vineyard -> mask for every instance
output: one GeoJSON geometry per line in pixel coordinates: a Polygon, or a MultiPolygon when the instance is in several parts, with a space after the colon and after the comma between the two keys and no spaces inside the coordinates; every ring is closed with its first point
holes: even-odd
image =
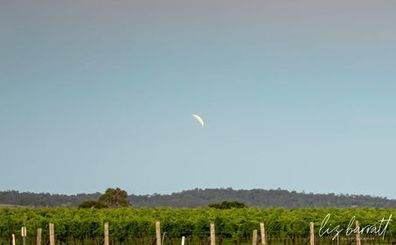
{"type": "MultiPolygon", "coordinates": [[[[55,236],[58,244],[103,244],[103,224],[108,221],[111,244],[152,244],[155,239],[155,222],[160,220],[164,244],[179,244],[182,236],[186,236],[186,244],[206,244],[210,235],[210,223],[214,223],[216,228],[216,240],[223,244],[246,244],[251,239],[252,231],[259,228],[260,221],[265,223],[265,230],[270,244],[306,244],[310,234],[310,221],[315,223],[315,235],[322,244],[332,244],[330,234],[319,237],[319,228],[327,214],[332,215],[327,225],[330,229],[336,225],[346,228],[354,216],[360,222],[361,226],[374,225],[380,229],[380,220],[391,216],[396,217],[396,209],[283,209],[277,208],[269,209],[244,208],[223,210],[207,208],[201,209],[173,209],[169,208],[153,209],[142,208],[138,209],[129,208],[111,209],[85,209],[63,208],[36,209],[30,208],[0,208],[0,244],[9,244],[9,238],[15,233],[20,240],[21,226],[27,226],[27,244],[34,244],[37,228],[42,228],[44,245],[48,236],[48,224],[52,222],[55,226],[55,236]]],[[[378,234],[362,234],[369,244],[391,244],[396,236],[396,227],[391,221],[383,236],[378,234]]],[[[349,241],[349,237],[344,232],[340,235],[345,241],[349,241]]]]}

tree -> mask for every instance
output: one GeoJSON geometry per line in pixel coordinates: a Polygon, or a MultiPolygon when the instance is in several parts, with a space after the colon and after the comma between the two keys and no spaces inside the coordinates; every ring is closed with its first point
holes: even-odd
{"type": "Polygon", "coordinates": [[[217,203],[209,204],[208,207],[218,209],[223,209],[240,208],[245,208],[248,206],[245,203],[236,201],[224,201],[220,203],[217,203]]]}
{"type": "Polygon", "coordinates": [[[127,199],[128,195],[127,192],[119,188],[108,188],[105,193],[99,197],[98,202],[99,202],[105,205],[110,208],[128,207],[132,206],[131,205],[127,199]]]}
{"type": "Polygon", "coordinates": [[[79,208],[113,208],[126,207],[130,207],[131,205],[129,201],[127,199],[128,195],[127,192],[119,188],[110,188],[96,200],[87,200],[80,203],[79,208]]]}
{"type": "Polygon", "coordinates": [[[103,208],[107,208],[108,206],[96,200],[87,200],[80,203],[79,208],[99,208],[97,209],[103,208]]]}

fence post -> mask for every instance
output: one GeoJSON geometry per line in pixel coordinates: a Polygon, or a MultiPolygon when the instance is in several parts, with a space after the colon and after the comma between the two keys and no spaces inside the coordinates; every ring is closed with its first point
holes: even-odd
{"type": "Polygon", "coordinates": [[[105,223],[104,224],[104,245],[109,245],[109,223],[107,222],[105,223]]]}
{"type": "Polygon", "coordinates": [[[252,243],[252,245],[257,245],[257,230],[255,230],[257,229],[253,230],[252,243]]]}
{"type": "Polygon", "coordinates": [[[160,226],[160,222],[158,221],[157,220],[155,224],[156,232],[156,243],[157,245],[161,245],[161,235],[160,226]]]}
{"type": "Polygon", "coordinates": [[[315,240],[314,229],[314,224],[312,221],[310,224],[310,245],[315,245],[315,241],[313,240],[315,240]]]}
{"type": "Polygon", "coordinates": [[[24,227],[21,227],[21,233],[22,241],[23,245],[27,244],[26,243],[26,241],[27,231],[26,226],[22,226],[24,227]]]}
{"type": "Polygon", "coordinates": [[[360,229],[360,226],[358,221],[356,221],[356,231],[357,229],[356,238],[356,245],[361,245],[360,229]]]}
{"type": "Polygon", "coordinates": [[[38,228],[37,231],[36,241],[36,245],[41,245],[42,237],[42,229],[40,228],[38,228]]]}
{"type": "Polygon", "coordinates": [[[15,236],[15,234],[12,234],[12,242],[11,240],[12,244],[12,245],[16,245],[15,236]]]}
{"type": "Polygon", "coordinates": [[[212,222],[210,225],[210,245],[215,245],[215,226],[212,222]]]}
{"type": "Polygon", "coordinates": [[[182,240],[181,245],[185,245],[185,236],[182,236],[182,240]]]}
{"type": "Polygon", "coordinates": [[[260,223],[260,229],[261,239],[261,243],[262,245],[266,245],[266,239],[265,228],[264,223],[260,223]]]}
{"type": "Polygon", "coordinates": [[[55,224],[51,223],[49,225],[49,231],[50,241],[50,245],[55,245],[55,236],[54,225],[55,224]]]}

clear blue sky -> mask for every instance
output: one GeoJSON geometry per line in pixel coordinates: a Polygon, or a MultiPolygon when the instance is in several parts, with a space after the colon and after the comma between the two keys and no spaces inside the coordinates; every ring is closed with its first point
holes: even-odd
{"type": "Polygon", "coordinates": [[[317,1],[265,0],[239,1],[231,0],[131,0],[35,1],[1,0],[0,9],[0,189],[58,193],[94,192],[117,186],[136,194],[167,193],[193,188],[231,187],[236,188],[282,188],[306,192],[370,194],[395,198],[396,147],[396,1],[375,1],[355,0],[317,1]],[[208,127],[202,128],[191,118],[191,113],[201,114],[206,120],[208,127]]]}

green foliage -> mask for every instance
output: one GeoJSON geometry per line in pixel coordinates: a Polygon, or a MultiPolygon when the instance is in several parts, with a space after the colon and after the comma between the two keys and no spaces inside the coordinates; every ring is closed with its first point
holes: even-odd
{"type": "Polygon", "coordinates": [[[79,208],[107,208],[109,207],[105,204],[101,202],[94,200],[86,200],[88,201],[83,201],[79,206],[79,208]]]}
{"type": "Polygon", "coordinates": [[[248,206],[242,202],[234,201],[224,201],[220,203],[217,203],[209,204],[208,207],[218,209],[223,209],[240,208],[245,208],[248,206]]]}
{"type": "Polygon", "coordinates": [[[131,205],[127,199],[128,195],[127,192],[119,188],[108,188],[105,193],[99,197],[98,202],[108,207],[113,208],[127,207],[131,206],[131,205]]]}
{"type": "MultiPolygon", "coordinates": [[[[309,223],[314,221],[317,232],[322,221],[329,212],[331,216],[331,225],[339,225],[346,228],[350,220],[354,215],[360,222],[362,227],[369,224],[378,224],[378,220],[391,216],[396,217],[396,209],[285,209],[281,208],[267,209],[248,208],[232,209],[216,209],[212,208],[194,209],[174,209],[170,208],[152,209],[147,208],[135,209],[128,208],[108,209],[47,208],[40,209],[26,208],[0,208],[0,239],[7,239],[13,234],[19,234],[21,226],[26,225],[29,237],[34,237],[37,228],[43,228],[43,237],[48,237],[48,222],[55,223],[55,229],[57,240],[66,242],[72,239],[80,241],[87,240],[103,241],[103,224],[108,221],[110,225],[110,236],[113,241],[128,241],[128,239],[141,239],[155,236],[155,228],[154,224],[157,219],[161,222],[161,230],[166,233],[167,238],[178,238],[182,236],[206,239],[209,235],[209,226],[211,222],[215,223],[217,235],[222,238],[236,241],[240,239],[250,239],[252,230],[259,229],[259,222],[266,222],[266,231],[269,237],[296,237],[305,238],[309,236],[309,223]]],[[[396,238],[396,227],[391,223],[386,234],[387,238],[396,238]]],[[[150,244],[149,240],[143,244],[150,244]]]]}
{"type": "Polygon", "coordinates": [[[127,192],[119,188],[110,188],[106,190],[106,192],[99,197],[98,200],[87,200],[80,203],[79,208],[112,208],[129,207],[131,206],[130,202],[127,199],[128,195],[127,192]]]}

